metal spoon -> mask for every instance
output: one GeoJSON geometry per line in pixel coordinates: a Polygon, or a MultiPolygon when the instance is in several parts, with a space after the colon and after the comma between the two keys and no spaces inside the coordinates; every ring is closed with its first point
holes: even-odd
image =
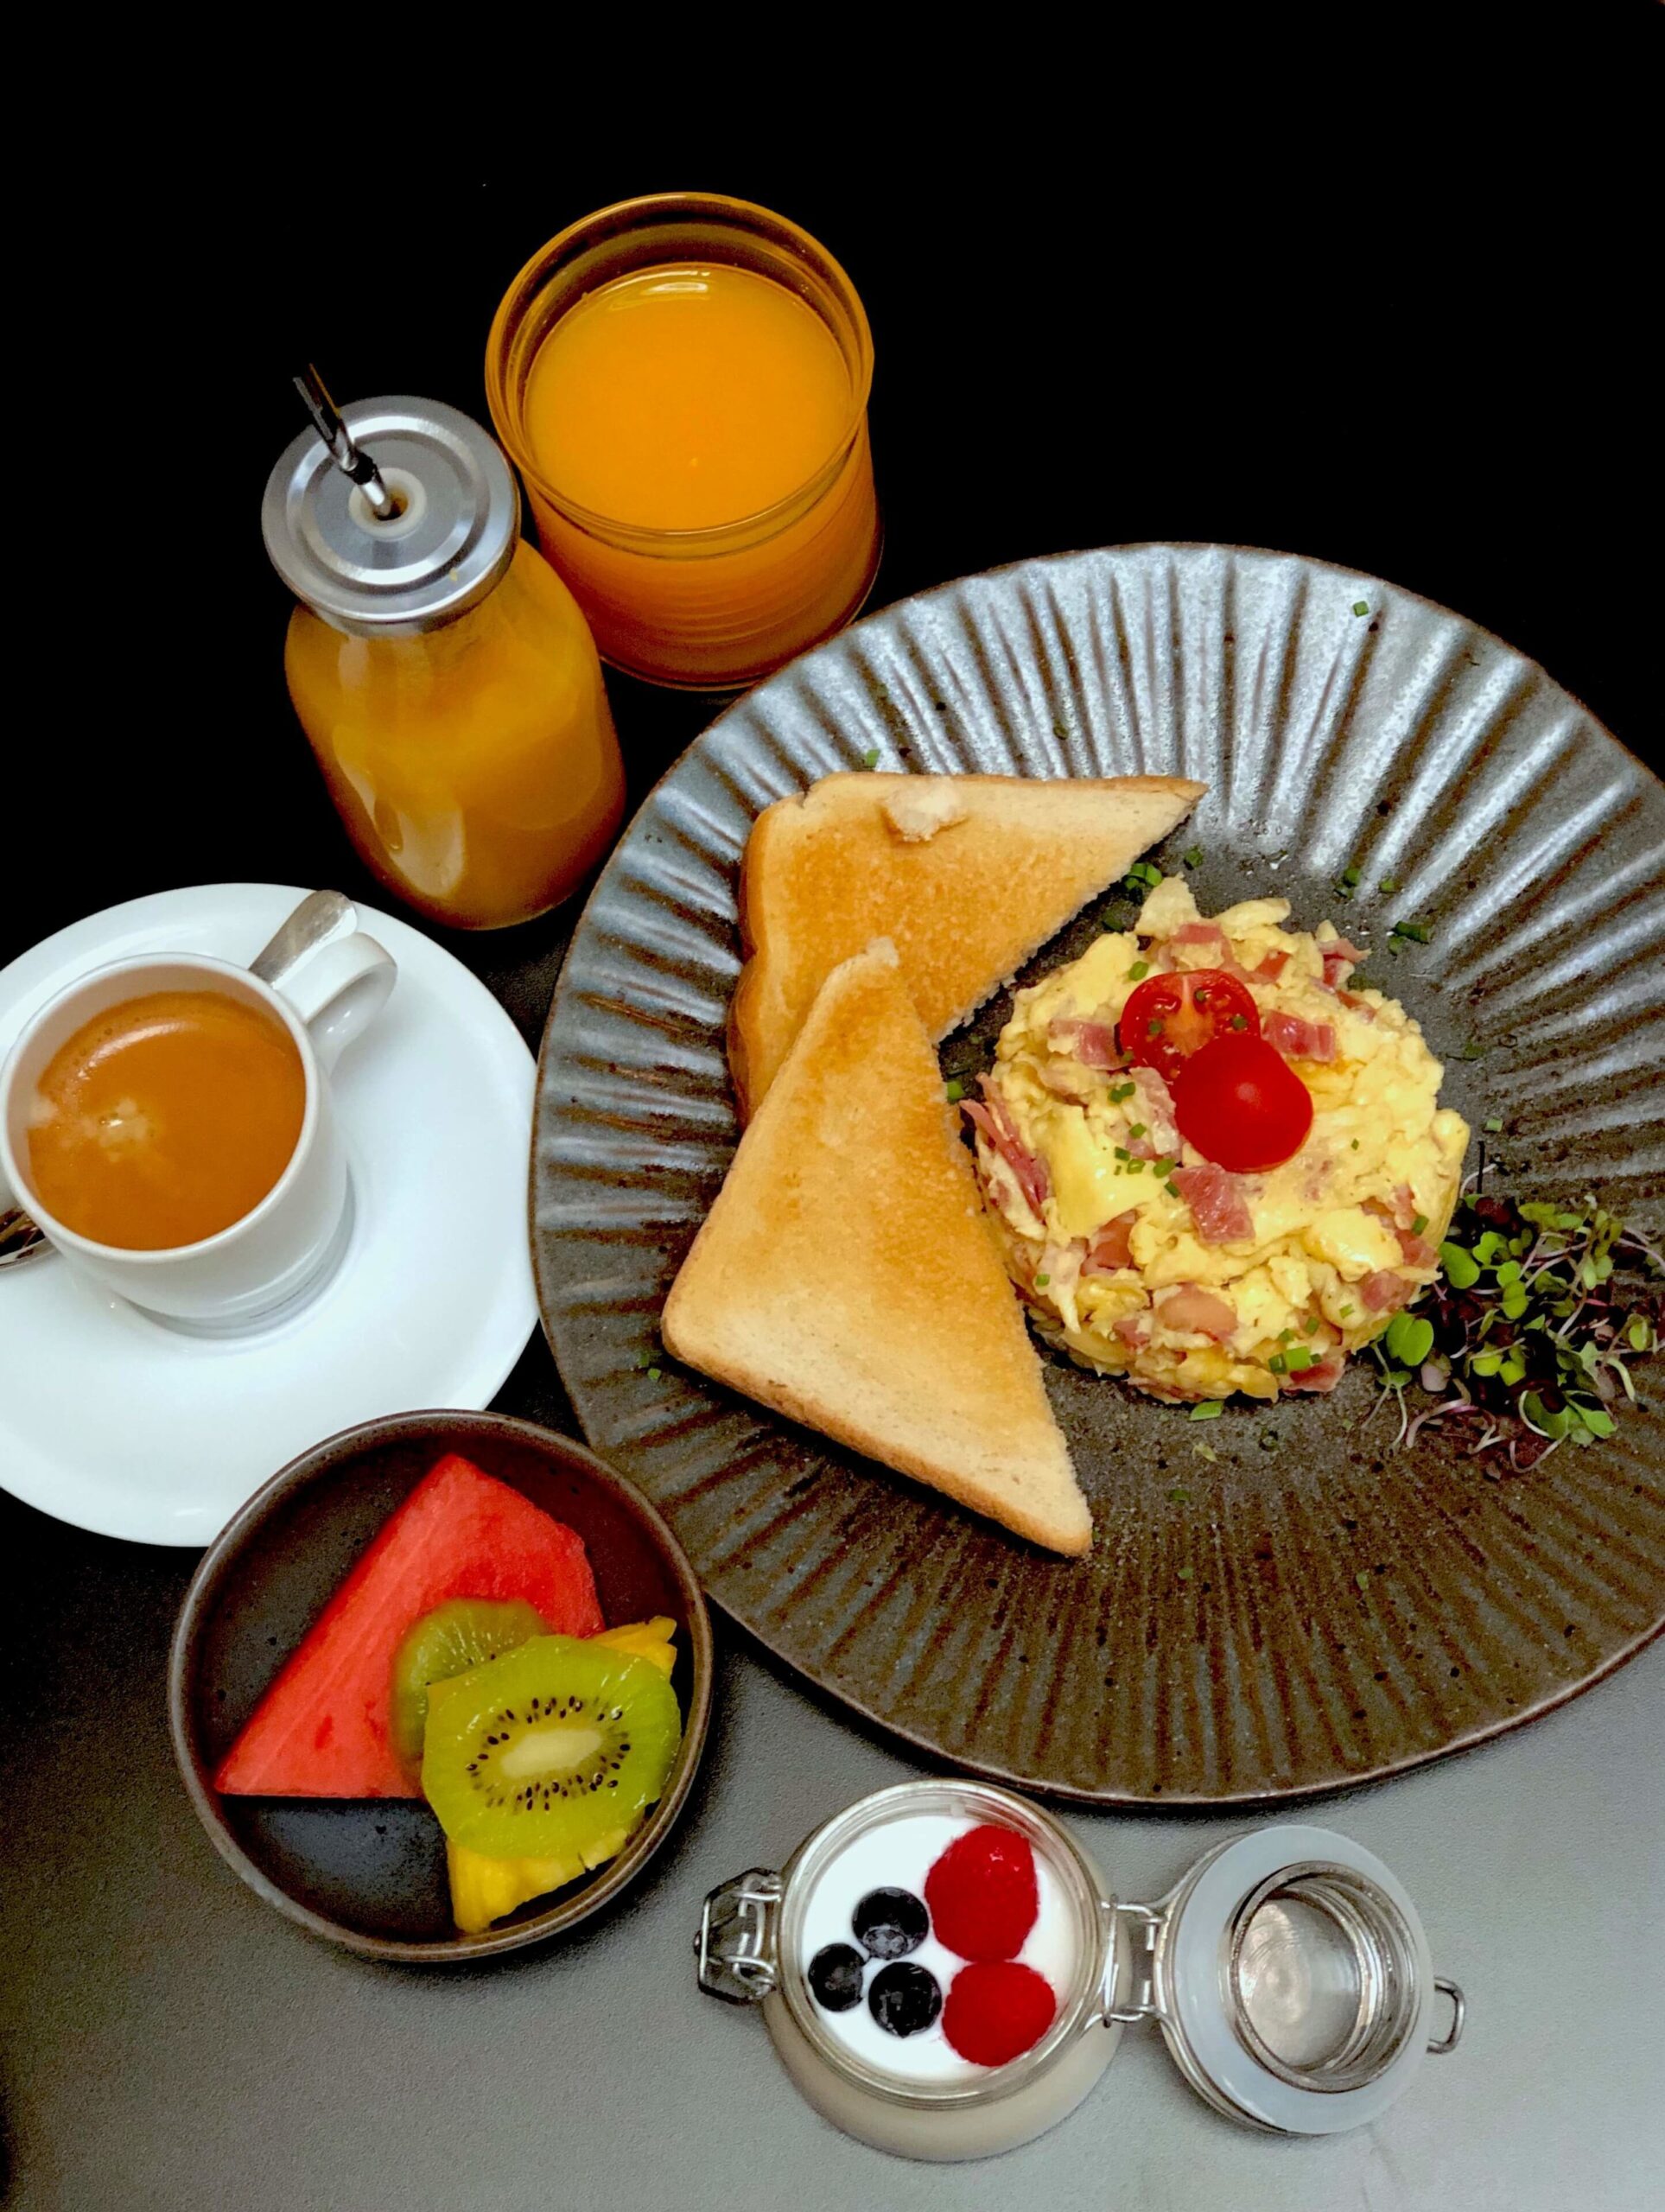
{"type": "MultiPolygon", "coordinates": [[[[310,893],[293,910],[248,966],[251,973],[274,988],[312,949],[357,926],[356,909],[343,893],[322,889],[310,893]]],[[[0,1209],[0,1270],[24,1263],[52,1249],[46,1235],[22,1208],[0,1209]]]]}

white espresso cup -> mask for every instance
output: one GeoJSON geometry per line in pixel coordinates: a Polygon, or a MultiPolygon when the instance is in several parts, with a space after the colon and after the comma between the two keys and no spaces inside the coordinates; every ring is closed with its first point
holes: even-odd
{"type": "Polygon", "coordinates": [[[263,1325],[308,1296],[333,1270],[350,1231],[348,1166],[330,1095],[328,1071],[386,1004],[397,977],[396,963],[382,946],[357,929],[306,950],[274,986],[230,962],[194,953],[137,957],[99,968],[63,990],[32,1017],[0,1068],[0,1205],[22,1205],[67,1264],[92,1283],[176,1327],[203,1333],[233,1333],[263,1325]],[[127,1249],[88,1239],[57,1220],[33,1187],[28,1167],[29,1132],[41,1077],[59,1047],[99,1014],[142,995],[170,990],[212,991],[264,1008],[282,1022],[295,1045],[305,1077],[305,1103],[300,1135],[283,1173],[262,1199],[229,1227],[194,1243],[162,1249],[127,1249]]]}

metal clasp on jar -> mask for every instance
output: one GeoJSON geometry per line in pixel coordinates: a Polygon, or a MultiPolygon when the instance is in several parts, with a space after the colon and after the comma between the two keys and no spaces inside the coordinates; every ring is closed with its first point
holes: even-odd
{"type": "Polygon", "coordinates": [[[778,1980],[778,1923],[784,1885],[779,1872],[754,1868],[714,1890],[705,1899],[700,1929],[694,1946],[700,1988],[704,1993],[734,2004],[756,2004],[772,1993],[778,1980]]]}

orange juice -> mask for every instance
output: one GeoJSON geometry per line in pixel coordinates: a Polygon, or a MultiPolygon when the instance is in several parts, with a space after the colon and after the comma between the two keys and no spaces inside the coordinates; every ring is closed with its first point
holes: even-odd
{"type": "Polygon", "coordinates": [[[280,459],[267,482],[261,521],[270,557],[298,600],[288,631],[284,662],[291,699],[353,845],[384,883],[431,918],[473,929],[530,920],[572,893],[611,841],[622,815],[625,779],[595,645],[570,590],[520,536],[518,491],[504,454],[476,423],[442,403],[402,396],[353,404],[334,418],[348,459],[315,430],[300,435],[280,459]],[[386,493],[385,512],[372,506],[349,462],[367,459],[386,493]]]}
{"type": "Polygon", "coordinates": [[[623,203],[566,231],[527,264],[499,308],[487,354],[487,391],[497,430],[524,474],[543,550],[574,590],[606,658],[649,679],[720,690],[750,681],[850,620],[872,583],[880,531],[865,420],[872,347],[860,302],[840,268],[810,238],[767,211],[712,195],[680,194],[623,203]]]}
{"type": "Polygon", "coordinates": [[[534,359],[524,405],[526,435],[551,480],[576,505],[620,523],[659,531],[691,531],[735,522],[774,506],[809,481],[841,446],[853,407],[849,371],[827,324],[794,293],[747,270],[715,264],[651,269],[618,279],[587,296],[556,323],[534,359]]]}
{"type": "Polygon", "coordinates": [[[623,772],[594,645],[571,595],[538,554],[522,543],[492,595],[448,625],[411,636],[343,633],[302,606],[292,613],[284,661],[291,698],[354,846],[378,876],[409,903],[435,919],[472,928],[499,926],[535,916],[569,895],[607,849],[623,812],[623,772]]]}
{"type": "Polygon", "coordinates": [[[29,1132],[29,1172],[43,1207],[67,1228],[94,1242],[130,1249],[168,1249],[198,1242],[230,1227],[254,1208],[278,1181],[294,1151],[306,1112],[306,1079],[300,1055],[283,1022],[264,1007],[222,992],[168,989],[142,995],[95,1015],[60,1046],[39,1077],[29,1132]]]}

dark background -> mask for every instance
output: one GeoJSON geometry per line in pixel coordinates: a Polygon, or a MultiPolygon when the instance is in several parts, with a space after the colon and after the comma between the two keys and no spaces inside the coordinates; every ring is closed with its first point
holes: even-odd
{"type": "MultiPolygon", "coordinates": [[[[512,114],[513,86],[459,54],[365,63],[396,110],[381,159],[346,69],[291,56],[297,87],[275,119],[226,126],[227,96],[146,112],[79,150],[98,243],[73,222],[35,234],[19,361],[47,373],[38,413],[14,417],[10,475],[31,484],[46,556],[31,572],[12,650],[49,672],[44,701],[12,723],[20,758],[41,772],[26,861],[42,878],[31,902],[0,901],[0,956],[112,900],[190,879],[318,877],[364,888],[286,702],[280,666],[287,598],[264,560],[257,514],[265,473],[303,422],[288,372],[315,358],[339,400],[414,390],[486,418],[480,365],[493,309],[521,262],[564,222],[614,197],[696,182],[776,205],[819,237],[852,272],[874,328],[874,442],[888,537],[874,603],[1026,555],[1113,542],[1214,539],[1302,552],[1379,575],[1462,612],[1533,656],[1635,748],[1658,729],[1659,353],[1643,337],[1664,241],[1659,178],[1665,8],[1606,0],[1538,29],[1533,10],[1450,6],[1356,21],[1337,10],[1240,53],[1225,11],[1173,8],[1165,47],[988,48],[976,83],[894,74],[841,47],[741,98],[724,44],[686,56],[684,87],[619,78],[637,35],[622,16],[611,47],[550,46],[555,98],[543,121],[512,114]],[[79,464],[43,469],[43,449],[67,436],[79,464]]],[[[708,718],[709,705],[617,685],[617,719],[639,790],[708,718]]]]}
{"type": "MultiPolygon", "coordinates": [[[[768,92],[719,108],[729,31],[685,29],[682,93],[651,106],[631,80],[645,28],[620,16],[609,57],[559,47],[505,71],[470,47],[378,61],[395,113],[380,143],[344,62],[290,51],[283,121],[238,113],[245,87],[162,99],[142,76],[115,130],[77,112],[60,177],[42,175],[15,207],[14,363],[31,380],[16,397],[5,457],[15,584],[0,963],[49,931],[114,901],[179,883],[245,877],[372,892],[340,834],[283,694],[280,653],[288,601],[265,564],[257,513],[265,473],[302,422],[288,373],[312,357],[341,400],[409,389],[485,414],[480,365],[491,311],[520,262],[563,223],[615,196],[695,182],[772,203],[819,236],[849,269],[869,308],[878,359],[871,419],[888,540],[874,603],[1024,555],[1111,542],[1215,539],[1296,550],[1382,576],[1465,613],[1535,658],[1635,749],[1659,761],[1658,357],[1643,334],[1659,274],[1660,9],[1607,5],[1542,33],[1508,9],[1319,20],[1253,73],[1210,10],[1175,10],[1157,60],[1103,37],[1080,54],[1058,16],[1016,59],[988,36],[976,86],[899,78],[879,37],[833,25],[819,68],[783,54],[768,92]]],[[[18,2202],[55,2206],[54,2143],[111,2097],[144,2129],[143,2082],[30,2075],[30,2023],[170,2005],[169,1940],[209,1896],[230,1928],[253,1903],[226,1896],[171,1772],[162,1707],[167,1637],[193,1560],[73,1532],[0,1495],[0,1891],[8,2025],[0,2112],[16,2144],[18,2202]]],[[[454,947],[498,988],[535,1043],[570,915],[454,947]]],[[[638,792],[709,716],[711,703],[614,683],[617,721],[638,792]]],[[[499,1402],[569,1424],[546,1352],[535,1342],[499,1402]]]]}

